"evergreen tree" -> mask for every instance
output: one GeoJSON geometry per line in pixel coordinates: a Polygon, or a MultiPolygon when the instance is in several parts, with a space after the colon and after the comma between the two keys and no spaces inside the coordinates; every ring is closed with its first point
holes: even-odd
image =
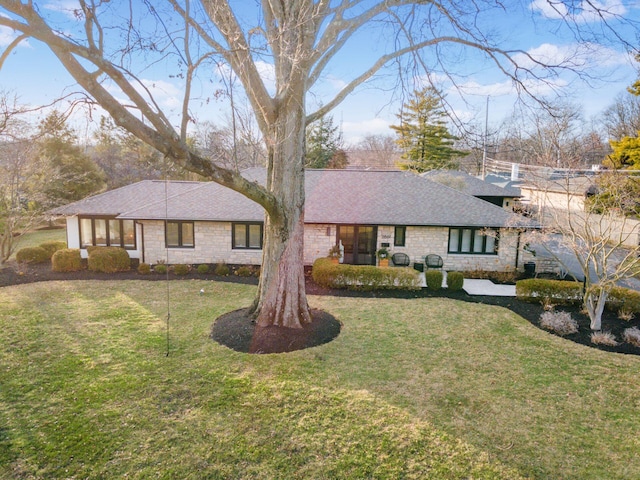
{"type": "Polygon", "coordinates": [[[341,147],[342,143],[342,137],[338,126],[334,126],[333,121],[333,117],[329,115],[321,118],[307,127],[306,140],[305,168],[346,168],[348,161],[346,153],[341,147]]]}
{"type": "Polygon", "coordinates": [[[431,86],[419,91],[415,91],[411,99],[405,103],[397,116],[401,124],[391,126],[398,136],[396,141],[403,152],[402,159],[406,161],[399,163],[400,168],[413,170],[420,172],[437,169],[452,169],[458,167],[455,158],[468,154],[453,148],[454,142],[459,139],[448,131],[444,120],[446,114],[442,107],[441,97],[438,91],[431,86]]]}
{"type": "Polygon", "coordinates": [[[105,177],[104,173],[77,144],[77,139],[74,132],[67,126],[65,117],[59,111],[53,111],[40,123],[38,133],[38,148],[36,156],[36,164],[40,174],[40,179],[44,185],[43,192],[46,198],[47,208],[78,200],[97,192],[105,187],[105,177]]]}
{"type": "Polygon", "coordinates": [[[608,156],[606,161],[604,162],[606,166],[617,169],[640,169],[640,136],[634,137],[625,137],[618,141],[611,140],[610,142],[613,152],[608,156]]]}

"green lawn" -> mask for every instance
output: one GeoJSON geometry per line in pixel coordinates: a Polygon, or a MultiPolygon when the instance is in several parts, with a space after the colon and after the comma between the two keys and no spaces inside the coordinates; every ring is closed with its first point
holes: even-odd
{"type": "Polygon", "coordinates": [[[37,230],[28,233],[20,237],[18,240],[14,253],[11,258],[15,258],[15,252],[22,248],[39,246],[41,244],[47,241],[66,241],[66,229],[47,229],[45,230],[37,230]]]}
{"type": "Polygon", "coordinates": [[[220,314],[249,304],[256,287],[185,279],[169,283],[171,309],[168,357],[166,321],[167,285],[163,282],[55,282],[0,288],[0,478],[287,478],[538,478],[611,479],[637,478],[640,467],[640,418],[639,357],[610,354],[571,343],[537,329],[512,312],[496,307],[439,299],[402,300],[310,297],[311,306],[328,310],[344,323],[342,334],[328,345],[288,354],[260,356],[236,353],[208,339],[211,322],[220,314]]]}

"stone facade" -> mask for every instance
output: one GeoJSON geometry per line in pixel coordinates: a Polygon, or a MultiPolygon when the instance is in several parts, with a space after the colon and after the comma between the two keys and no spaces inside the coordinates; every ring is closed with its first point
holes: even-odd
{"type": "Polygon", "coordinates": [[[304,265],[312,265],[317,258],[326,257],[330,248],[334,246],[336,242],[336,226],[327,224],[307,224],[305,227],[304,240],[305,244],[304,255],[304,265]]]}
{"type": "Polygon", "coordinates": [[[144,232],[144,245],[143,258],[146,263],[155,264],[161,261],[170,264],[215,264],[220,263],[254,265],[259,265],[262,261],[262,250],[250,249],[232,249],[231,222],[194,222],[194,248],[165,248],[164,221],[142,221],[144,232]]]}
{"type": "MultiPolygon", "coordinates": [[[[232,248],[232,226],[230,222],[194,222],[194,248],[165,248],[165,238],[164,221],[152,220],[143,220],[136,223],[137,249],[129,251],[130,256],[150,264],[164,263],[171,264],[215,264],[219,263],[257,265],[262,264],[262,250],[232,248]]],[[[412,263],[422,263],[427,254],[437,254],[443,258],[445,270],[469,271],[473,270],[496,271],[510,271],[516,267],[516,249],[518,245],[516,230],[501,229],[498,255],[456,254],[448,254],[449,227],[406,227],[406,246],[394,246],[394,226],[382,225],[377,228],[377,250],[385,243],[392,254],[398,252],[406,253],[410,258],[412,263]]],[[[305,240],[304,265],[312,265],[317,258],[326,256],[329,250],[336,242],[337,226],[329,224],[306,224],[304,242],[305,240]]],[[[67,217],[68,244],[70,248],[79,248],[78,222],[76,217],[67,217]]],[[[533,258],[520,247],[518,258],[518,269],[522,268],[523,264],[533,258]]],[[[87,250],[81,250],[85,259],[87,250]]]]}
{"type": "Polygon", "coordinates": [[[443,258],[443,269],[451,271],[472,271],[476,270],[491,271],[510,271],[516,269],[516,256],[518,257],[518,269],[522,268],[523,264],[526,260],[526,254],[520,245],[520,253],[516,255],[516,248],[518,247],[518,234],[515,230],[501,229],[500,234],[498,255],[462,254],[448,254],[449,227],[406,227],[406,243],[404,247],[393,246],[393,226],[383,226],[378,229],[378,249],[381,242],[390,243],[390,250],[392,254],[398,252],[406,253],[410,258],[412,263],[423,263],[425,255],[436,254],[443,258]],[[390,242],[386,238],[391,238],[390,242]]]}

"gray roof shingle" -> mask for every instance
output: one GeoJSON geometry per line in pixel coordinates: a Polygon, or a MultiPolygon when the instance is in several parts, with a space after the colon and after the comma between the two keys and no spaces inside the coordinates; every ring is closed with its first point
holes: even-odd
{"type": "Polygon", "coordinates": [[[465,172],[449,170],[431,170],[420,175],[437,182],[450,186],[470,195],[478,197],[520,197],[521,193],[518,188],[510,186],[502,187],[486,181],[484,181],[465,172]]]}
{"type": "MultiPolygon", "coordinates": [[[[462,226],[497,227],[522,225],[523,218],[475,197],[409,172],[394,171],[316,170],[308,169],[305,174],[306,192],[305,222],[310,223],[396,225],[422,226],[462,226]]],[[[62,215],[117,215],[121,218],[134,219],[169,219],[215,221],[262,221],[265,213],[260,206],[238,193],[213,182],[176,182],[144,181],[88,198],[57,209],[52,212],[62,215]],[[165,185],[168,190],[168,196],[165,202],[165,185]]],[[[265,184],[265,169],[255,168],[242,172],[245,177],[265,184]]]]}

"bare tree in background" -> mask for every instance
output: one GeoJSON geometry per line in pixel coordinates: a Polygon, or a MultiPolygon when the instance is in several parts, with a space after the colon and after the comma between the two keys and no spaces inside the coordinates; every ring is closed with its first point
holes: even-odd
{"type": "Polygon", "coordinates": [[[498,150],[495,155],[497,160],[554,168],[587,168],[594,159],[598,159],[597,163],[601,163],[605,156],[606,145],[587,125],[582,117],[579,106],[568,104],[559,104],[548,108],[528,109],[516,111],[507,122],[498,144],[498,150]]]}
{"type": "Polygon", "coordinates": [[[379,134],[375,135],[367,135],[355,145],[347,149],[351,164],[359,167],[388,168],[395,169],[396,162],[400,159],[400,150],[395,140],[395,136],[391,134],[379,134]]]}
{"type": "Polygon", "coordinates": [[[38,202],[29,193],[27,186],[31,178],[32,171],[30,167],[33,151],[33,144],[30,138],[30,126],[20,119],[25,112],[26,108],[18,106],[15,98],[4,92],[0,94],[0,269],[14,252],[19,238],[30,231],[41,220],[41,213],[37,207],[38,202]]]}
{"type": "MultiPolygon", "coordinates": [[[[266,211],[264,248],[260,282],[253,308],[259,325],[274,325],[298,328],[312,320],[305,293],[303,263],[304,189],[304,127],[329,112],[359,86],[392,62],[406,60],[429,70],[439,68],[450,74],[465,66],[456,53],[470,49],[482,53],[525,92],[531,82],[552,78],[559,68],[571,68],[572,63],[548,65],[539,59],[493,42],[500,35],[483,30],[494,9],[505,10],[503,2],[484,0],[470,2],[463,0],[440,3],[402,0],[366,1],[342,0],[303,0],[250,2],[169,0],[163,3],[78,0],[74,21],[45,9],[46,2],[0,0],[0,24],[32,39],[45,43],[76,81],[121,126],[165,155],[178,160],[188,169],[239,192],[260,204],[266,211]],[[233,170],[220,167],[187,142],[194,86],[207,84],[214,66],[223,63],[232,71],[250,103],[267,149],[267,180],[264,186],[251,182],[233,170]],[[307,112],[306,99],[342,52],[348,56],[351,43],[361,35],[378,38],[379,57],[361,71],[354,71],[341,90],[314,112],[307,112]],[[142,81],[147,67],[156,62],[184,80],[182,115],[177,129],[153,96],[150,86],[142,81]],[[273,66],[275,81],[271,89],[258,68],[266,63],[273,66]]],[[[564,21],[580,41],[593,42],[605,31],[615,33],[606,23],[592,29],[567,15],[564,21]]],[[[604,9],[590,4],[600,18],[613,22],[621,20],[604,9]]]]}
{"type": "Polygon", "coordinates": [[[640,129],[640,96],[635,96],[628,92],[619,94],[616,98],[615,102],[604,111],[602,115],[602,122],[606,130],[609,140],[620,140],[625,137],[632,137],[637,136],[640,129]]]}
{"type": "Polygon", "coordinates": [[[251,113],[245,109],[235,109],[233,118],[229,118],[223,125],[217,125],[208,121],[197,124],[194,138],[197,149],[202,155],[221,167],[239,172],[244,169],[252,167],[264,167],[267,162],[267,155],[263,140],[251,113]]]}

